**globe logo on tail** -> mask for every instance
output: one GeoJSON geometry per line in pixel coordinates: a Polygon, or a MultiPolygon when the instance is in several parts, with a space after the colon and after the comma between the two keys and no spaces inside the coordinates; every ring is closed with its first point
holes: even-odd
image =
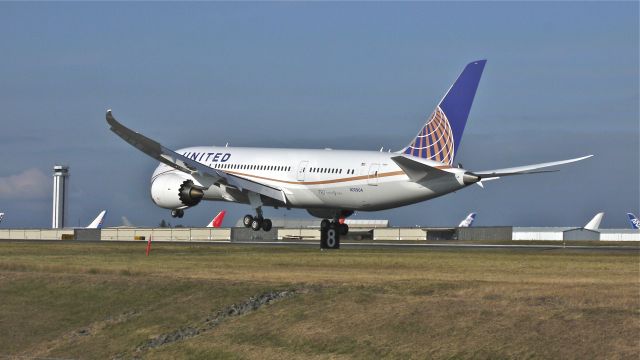
{"type": "Polygon", "coordinates": [[[438,105],[429,119],[413,141],[405,149],[404,153],[409,155],[432,160],[451,165],[453,162],[455,145],[451,127],[446,115],[438,105]]]}

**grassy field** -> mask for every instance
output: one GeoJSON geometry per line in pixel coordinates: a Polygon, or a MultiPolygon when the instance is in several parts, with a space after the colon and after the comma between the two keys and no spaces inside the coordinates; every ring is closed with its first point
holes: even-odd
{"type": "Polygon", "coordinates": [[[151,256],[144,257],[144,243],[0,243],[0,356],[98,359],[111,358],[213,358],[234,359],[329,358],[475,358],[484,359],[507,358],[638,358],[640,354],[640,258],[638,252],[579,252],[563,250],[517,251],[493,250],[377,250],[365,249],[322,252],[312,248],[154,244],[151,256]],[[291,291],[291,295],[263,306],[252,306],[243,314],[234,312],[253,297],[274,291],[291,291]],[[151,339],[169,339],[165,345],[145,347],[151,339]],[[187,334],[189,329],[202,329],[196,334],[171,339],[167,334],[187,334]]]}

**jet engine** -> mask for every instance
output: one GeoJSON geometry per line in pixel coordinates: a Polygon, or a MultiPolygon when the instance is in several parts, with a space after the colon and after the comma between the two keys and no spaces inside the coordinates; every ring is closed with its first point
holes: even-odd
{"type": "Polygon", "coordinates": [[[193,181],[177,174],[165,174],[157,177],[151,184],[151,197],[155,204],[161,207],[171,209],[178,209],[195,206],[201,201],[204,196],[203,188],[195,185],[193,181]]]}

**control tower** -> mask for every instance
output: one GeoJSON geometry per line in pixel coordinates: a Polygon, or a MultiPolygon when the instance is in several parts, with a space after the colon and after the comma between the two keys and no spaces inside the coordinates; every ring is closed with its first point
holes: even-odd
{"type": "Polygon", "coordinates": [[[52,224],[52,229],[59,229],[64,227],[67,207],[66,202],[69,171],[69,167],[64,165],[55,165],[53,169],[53,201],[52,224]]]}

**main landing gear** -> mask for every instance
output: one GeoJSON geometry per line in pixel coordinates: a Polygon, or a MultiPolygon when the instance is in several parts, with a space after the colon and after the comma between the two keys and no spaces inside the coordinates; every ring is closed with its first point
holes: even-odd
{"type": "Polygon", "coordinates": [[[174,218],[182,218],[184,215],[184,210],[180,209],[175,209],[171,210],[171,216],[174,218]]]}
{"type": "Polygon", "coordinates": [[[253,231],[258,231],[261,229],[268,232],[272,229],[272,221],[267,218],[263,218],[261,212],[255,217],[249,214],[245,215],[243,219],[243,225],[248,228],[250,227],[253,231]]]}
{"type": "Polygon", "coordinates": [[[272,221],[269,219],[263,217],[262,206],[263,204],[259,194],[249,192],[248,196],[250,205],[256,210],[256,217],[249,214],[245,215],[243,219],[243,223],[245,227],[250,228],[255,231],[259,231],[261,229],[267,232],[271,230],[272,226],[272,221]]]}
{"type": "Polygon", "coordinates": [[[339,232],[340,236],[344,236],[348,234],[349,229],[348,225],[335,220],[331,221],[327,219],[323,219],[320,224],[321,231],[324,231],[329,229],[332,228],[339,232]]]}

